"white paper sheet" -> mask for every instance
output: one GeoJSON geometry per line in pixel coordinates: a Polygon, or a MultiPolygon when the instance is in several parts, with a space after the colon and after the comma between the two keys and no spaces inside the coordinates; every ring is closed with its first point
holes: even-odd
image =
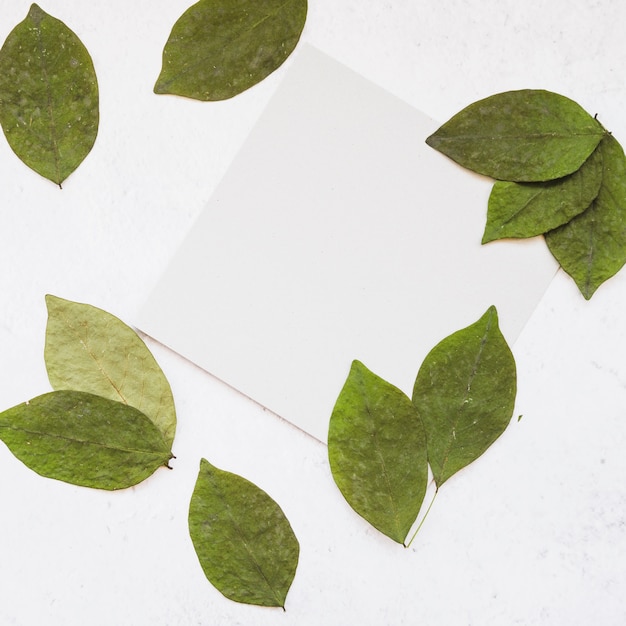
{"type": "Polygon", "coordinates": [[[330,414],[354,358],[362,361],[375,372],[410,395],[418,367],[429,350],[447,334],[473,323],[492,304],[496,305],[505,337],[512,345],[558,268],[541,240],[480,244],[491,181],[469,173],[423,143],[439,124],[312,47],[301,45],[279,88],[175,258],[140,313],[136,324],[141,330],[320,440],[325,441],[330,414]]]}

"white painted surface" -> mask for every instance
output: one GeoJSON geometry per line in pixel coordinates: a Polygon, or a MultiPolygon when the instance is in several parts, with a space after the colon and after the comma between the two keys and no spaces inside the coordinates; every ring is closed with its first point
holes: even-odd
{"type": "Polygon", "coordinates": [[[410,393],[418,368],[429,350],[445,336],[476,321],[492,304],[498,309],[501,329],[511,344],[516,339],[553,278],[558,266],[540,237],[511,246],[507,241],[480,246],[491,180],[471,175],[427,146],[424,140],[440,125],[308,44],[303,44],[283,81],[137,318],[136,325],[147,334],[319,440],[326,442],[329,418],[354,358],[364,361],[371,370],[410,393]]]}
{"type": "MultiPolygon", "coordinates": [[[[93,492],[38,477],[0,446],[0,555],[0,625],[168,625],[213,624],[382,625],[623,624],[626,613],[626,454],[626,274],[622,271],[586,303],[570,279],[559,273],[514,347],[520,380],[516,414],[524,414],[481,459],[446,484],[411,550],[404,550],[369,528],[343,501],[330,476],[324,446],[156,343],[148,343],[172,384],[179,418],[174,471],[161,470],[139,487],[120,493],[93,492]],[[256,482],[282,505],[301,543],[301,560],[284,612],[239,605],[224,599],[203,577],[186,532],[187,506],[201,457],[256,482]]],[[[46,293],[94,304],[131,323],[258,119],[291,61],[261,84],[231,101],[209,104],[151,94],[164,44],[172,24],[189,4],[178,0],[95,3],[51,0],[42,8],[67,22],[91,50],[100,82],[102,126],[94,150],[61,191],[20,164],[4,140],[0,142],[0,216],[0,407],[7,408],[49,389],[43,361],[46,293]]],[[[626,48],[623,43],[626,4],[615,1],[522,3],[511,1],[389,2],[320,0],[312,4],[303,38],[435,119],[443,120],[474,100],[509,88],[546,88],[574,98],[626,144],[626,48]]],[[[29,5],[1,0],[2,38],[25,16],[29,5]]]]}

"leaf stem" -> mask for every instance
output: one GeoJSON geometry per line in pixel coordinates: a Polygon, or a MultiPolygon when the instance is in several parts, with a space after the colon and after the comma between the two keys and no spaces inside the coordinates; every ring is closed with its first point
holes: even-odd
{"type": "Polygon", "coordinates": [[[437,487],[429,505],[426,511],[410,540],[405,546],[406,549],[410,548],[410,547],[421,528],[425,521],[433,505],[439,489],[439,487],[437,487]]]}

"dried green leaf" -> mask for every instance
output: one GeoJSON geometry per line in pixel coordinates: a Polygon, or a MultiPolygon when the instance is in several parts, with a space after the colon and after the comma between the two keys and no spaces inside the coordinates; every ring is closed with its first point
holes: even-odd
{"type": "Polygon", "coordinates": [[[374,374],[358,361],[354,361],[331,415],[328,438],[328,450],[330,465],[334,480],[351,507],[382,533],[399,543],[403,543],[418,514],[425,494],[428,474],[425,433],[419,414],[407,396],[398,389],[374,374]]]}
{"type": "Polygon", "coordinates": [[[577,171],[564,178],[540,183],[495,182],[489,199],[487,221],[482,243],[504,238],[525,238],[532,237],[545,233],[566,223],[589,207],[598,194],[602,180],[602,152],[598,147],[577,171]]]}
{"type": "Polygon", "coordinates": [[[163,51],[162,69],[154,88],[156,94],[175,94],[205,101],[213,101],[231,98],[261,81],[284,62],[298,43],[307,16],[307,0],[265,0],[261,2],[250,2],[246,0],[200,0],[186,11],[175,24],[163,51]]]}
{"type": "Polygon", "coordinates": [[[425,427],[429,462],[438,488],[451,476],[480,456],[504,431],[512,416],[516,392],[516,369],[513,356],[499,329],[496,309],[492,306],[477,322],[448,336],[430,351],[418,372],[413,391],[413,401],[419,412],[425,427]]]}
{"type": "Polygon", "coordinates": [[[280,507],[270,496],[255,485],[242,477],[219,469],[202,458],[198,476],[189,507],[189,532],[201,566],[208,580],[226,597],[237,602],[258,605],[284,607],[286,597],[296,572],[299,555],[299,544],[288,521],[280,507]]]}
{"type": "Polygon", "coordinates": [[[44,356],[49,379],[53,388],[57,390],[68,389],[88,392],[133,406],[151,419],[164,436],[166,442],[171,446],[176,428],[176,414],[170,385],[151,353],[135,331],[114,316],[98,308],[48,295],[46,299],[48,315],[44,356]]]}
{"type": "Polygon", "coordinates": [[[563,226],[549,232],[545,236],[548,247],[563,269],[573,278],[584,297],[589,299],[601,284],[618,272],[626,261],[626,166],[626,159],[623,149],[613,136],[607,135],[599,146],[602,156],[603,164],[602,183],[597,197],[588,209],[563,226]]]}
{"type": "Polygon", "coordinates": [[[99,98],[97,81],[91,57],[79,38],[62,22],[46,13],[33,3],[26,19],[14,28],[7,38],[0,52],[0,123],[11,148],[24,163],[44,177],[60,185],[80,164],[91,150],[96,138],[99,121],[99,98]]]}
{"type": "Polygon", "coordinates": [[[538,182],[560,178],[577,171],[594,150],[606,132],[598,122],[576,103],[566,97],[543,90],[520,90],[501,93],[473,103],[454,116],[426,140],[427,144],[467,168],[499,180],[522,182],[538,182]]]}
{"type": "Polygon", "coordinates": [[[139,411],[124,404],[86,393],[74,391],[59,391],[46,394],[0,413],[0,437],[15,456],[31,469],[43,476],[82,486],[111,490],[126,488],[139,483],[172,458],[170,449],[159,431],[149,419],[139,411]]]}

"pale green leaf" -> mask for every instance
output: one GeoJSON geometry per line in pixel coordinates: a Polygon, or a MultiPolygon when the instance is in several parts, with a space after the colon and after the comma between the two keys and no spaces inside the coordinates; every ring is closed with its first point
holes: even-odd
{"type": "Polygon", "coordinates": [[[99,98],[97,81],[91,57],[79,38],[62,22],[46,13],[33,3],[26,19],[12,30],[0,51],[0,122],[10,146],[21,160],[42,176],[60,185],[79,165],[91,150],[96,138],[99,121],[99,98]]]}
{"type": "Polygon", "coordinates": [[[464,167],[499,180],[521,182],[536,182],[560,178],[577,171],[594,150],[606,132],[598,122],[576,103],[561,95],[542,90],[521,90],[501,93],[473,103],[454,116],[426,140],[427,144],[446,155],[464,167]]]}
{"type": "Polygon", "coordinates": [[[186,11],[175,24],[163,51],[162,69],[154,88],[155,93],[179,95],[205,101],[223,100],[234,96],[258,83],[280,66],[293,51],[299,40],[307,16],[307,0],[264,0],[260,2],[245,0],[200,0],[186,11]]]}
{"type": "Polygon", "coordinates": [[[358,361],[354,361],[331,415],[328,438],[328,450],[330,465],[334,480],[351,507],[382,533],[399,543],[403,543],[418,514],[425,494],[428,472],[424,429],[418,413],[408,397],[398,389],[374,374],[358,361]]]}
{"type": "Polygon", "coordinates": [[[299,544],[289,523],[280,507],[270,496],[255,485],[242,477],[219,469],[202,459],[198,476],[189,507],[189,532],[201,566],[208,580],[226,597],[237,602],[257,605],[284,607],[286,597],[296,572],[299,555],[299,544]]]}
{"type": "Polygon", "coordinates": [[[172,458],[170,449],[159,431],[149,419],[138,410],[121,403],[78,391],[58,391],[46,394],[0,413],[0,437],[15,456],[31,469],[43,476],[82,486],[111,490],[126,488],[139,483],[172,458]]]}
{"type": "Polygon", "coordinates": [[[451,476],[483,454],[506,428],[512,416],[516,392],[516,369],[513,356],[499,329],[496,309],[491,306],[477,322],[447,337],[430,351],[418,372],[413,391],[413,402],[418,409],[426,430],[429,462],[438,488],[451,476]]]}
{"type": "Polygon", "coordinates": [[[589,207],[598,194],[602,180],[602,150],[598,147],[577,171],[564,178],[540,183],[495,182],[489,199],[487,221],[482,243],[504,238],[525,238],[532,237],[545,233],[566,223],[589,207]]]}
{"type": "Polygon", "coordinates": [[[133,406],[150,418],[162,433],[167,443],[171,446],[176,428],[176,415],[171,388],[161,369],[148,349],[136,332],[114,316],[98,308],[48,295],[46,299],[48,315],[44,356],[49,379],[54,390],[68,389],[88,392],[133,406]]]}
{"type": "Polygon", "coordinates": [[[573,278],[584,297],[589,300],[600,285],[619,271],[626,261],[626,159],[623,149],[613,136],[607,135],[600,145],[603,159],[603,169],[602,182],[597,198],[586,211],[559,228],[549,232],[545,236],[548,247],[563,269],[573,278]]]}

